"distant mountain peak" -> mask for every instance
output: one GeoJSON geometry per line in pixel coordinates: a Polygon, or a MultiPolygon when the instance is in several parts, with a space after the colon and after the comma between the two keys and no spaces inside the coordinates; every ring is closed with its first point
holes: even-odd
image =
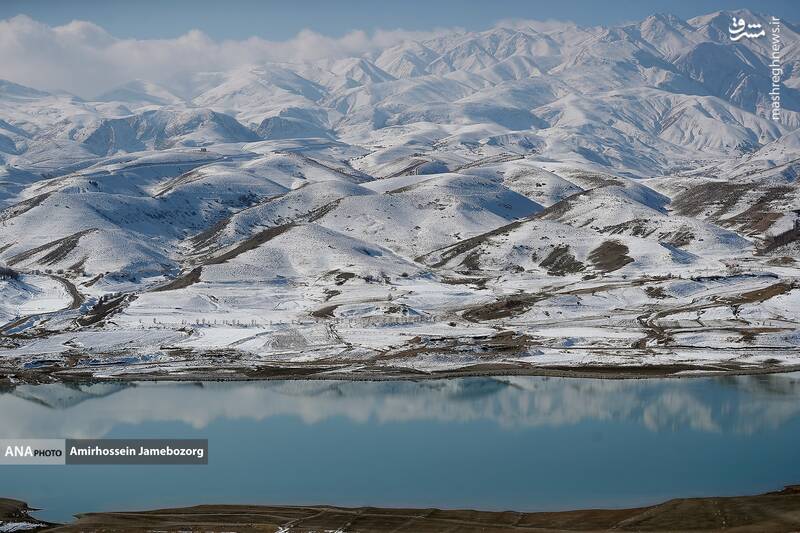
{"type": "Polygon", "coordinates": [[[6,80],[0,79],[0,95],[7,97],[24,98],[40,98],[50,96],[50,93],[29,87],[6,80]]]}

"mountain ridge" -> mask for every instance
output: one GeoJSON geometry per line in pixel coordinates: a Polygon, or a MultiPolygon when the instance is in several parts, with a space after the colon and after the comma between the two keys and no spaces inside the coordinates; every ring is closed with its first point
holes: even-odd
{"type": "MultiPolygon", "coordinates": [[[[0,261],[19,274],[11,281],[1,280],[0,368],[15,372],[56,361],[63,371],[121,375],[197,368],[236,369],[313,363],[348,372],[394,369],[424,373],[485,364],[517,370],[541,366],[626,365],[740,369],[790,366],[800,361],[799,178],[800,72],[787,56],[781,122],[769,119],[767,50],[754,39],[732,43],[727,36],[728,12],[717,12],[685,21],[665,14],[613,28],[527,21],[477,32],[453,32],[376,49],[357,57],[332,57],[304,63],[268,62],[222,71],[195,72],[177,84],[137,79],[90,99],[0,82],[0,261]]],[[[787,50],[797,50],[795,25],[785,23],[787,50]]],[[[762,16],[740,12],[750,20],[766,22],[762,16]]]]}

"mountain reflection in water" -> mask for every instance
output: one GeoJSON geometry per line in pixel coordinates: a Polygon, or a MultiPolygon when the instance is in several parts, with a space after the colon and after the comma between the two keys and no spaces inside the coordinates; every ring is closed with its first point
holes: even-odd
{"type": "Polygon", "coordinates": [[[631,421],[653,431],[681,427],[706,432],[750,433],[777,426],[800,413],[800,373],[684,379],[615,380],[534,377],[470,378],[447,380],[395,381],[285,381],[184,383],[172,382],[22,385],[0,395],[0,422],[5,438],[26,437],[103,437],[119,425],[149,422],[182,422],[198,430],[219,419],[250,419],[259,421],[278,416],[294,416],[311,425],[335,417],[344,417],[355,423],[429,421],[452,422],[488,421],[506,429],[575,424],[588,421],[631,421]]]}

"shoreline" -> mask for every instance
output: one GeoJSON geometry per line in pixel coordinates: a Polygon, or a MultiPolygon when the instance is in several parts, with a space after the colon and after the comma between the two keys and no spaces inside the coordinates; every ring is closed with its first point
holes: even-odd
{"type": "Polygon", "coordinates": [[[734,528],[738,531],[793,531],[800,528],[800,485],[790,485],[778,491],[749,496],[679,498],[648,506],[618,509],[590,509],[548,512],[487,511],[425,508],[418,509],[362,507],[352,508],[322,505],[302,506],[278,505],[205,505],[168,509],[122,512],[79,513],[71,524],[58,525],[37,520],[28,514],[35,511],[22,501],[0,498],[0,528],[6,523],[27,523],[26,531],[48,531],[62,533],[98,530],[126,532],[153,530],[223,531],[240,532],[261,531],[306,533],[322,530],[374,533],[393,531],[461,531],[465,532],[546,531],[682,531],[718,531],[734,528]]]}
{"type": "Polygon", "coordinates": [[[493,364],[495,365],[475,365],[456,369],[426,372],[407,369],[382,367],[361,371],[344,372],[333,370],[329,367],[307,366],[268,366],[253,368],[195,370],[190,372],[156,372],[100,375],[83,372],[57,371],[52,372],[44,369],[7,371],[0,368],[0,391],[22,384],[34,385],[52,383],[119,382],[152,381],[177,382],[195,381],[244,382],[285,380],[328,381],[411,381],[453,379],[476,377],[496,377],[517,376],[623,380],[634,379],[681,379],[790,373],[800,371],[800,364],[794,365],[728,368],[716,366],[684,365],[612,366],[559,366],[537,367],[493,364]]]}

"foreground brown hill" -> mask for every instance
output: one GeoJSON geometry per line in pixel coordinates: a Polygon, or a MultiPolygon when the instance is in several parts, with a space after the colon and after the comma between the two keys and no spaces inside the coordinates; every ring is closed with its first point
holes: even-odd
{"type": "MultiPolygon", "coordinates": [[[[297,507],[289,506],[202,505],[195,507],[138,512],[92,513],[79,515],[75,523],[63,526],[43,526],[37,530],[63,533],[82,532],[216,531],[237,532],[282,532],[309,533],[313,531],[332,531],[368,533],[389,532],[498,532],[649,531],[696,531],[787,532],[800,530],[800,486],[791,486],[781,491],[755,496],[677,499],[649,507],[613,510],[588,510],[534,513],[423,509],[342,508],[324,506],[297,507]]],[[[0,526],[4,521],[33,522],[25,513],[25,504],[11,500],[0,500],[0,526]]]]}

